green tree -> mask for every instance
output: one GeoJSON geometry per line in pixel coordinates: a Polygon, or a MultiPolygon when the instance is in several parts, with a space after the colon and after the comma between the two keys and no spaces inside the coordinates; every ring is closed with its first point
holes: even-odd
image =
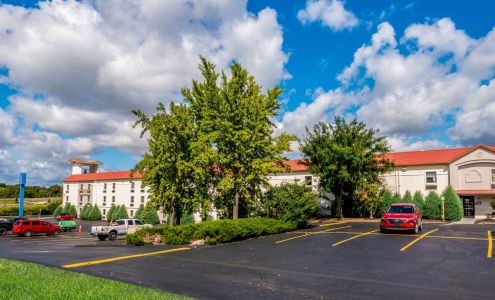
{"type": "Polygon", "coordinates": [[[311,172],[320,177],[320,185],[322,189],[335,195],[336,207],[336,216],[339,220],[343,217],[342,212],[343,194],[352,195],[360,181],[364,180],[372,182],[377,181],[380,175],[391,169],[391,163],[384,155],[391,150],[385,137],[377,136],[378,130],[366,128],[365,124],[356,120],[347,123],[342,117],[336,116],[333,124],[319,123],[314,126],[312,131],[306,128],[307,136],[300,147],[302,153],[311,172]]]}
{"type": "MultiPolygon", "coordinates": [[[[198,124],[197,138],[193,145],[193,152],[201,155],[195,156],[195,164],[208,178],[209,170],[214,162],[216,179],[214,182],[218,196],[216,200],[217,206],[222,206],[234,219],[248,214],[249,207],[253,202],[258,201],[264,187],[268,187],[267,175],[274,170],[274,166],[281,166],[284,152],[290,150],[290,142],[295,140],[294,136],[283,133],[274,137],[275,126],[272,121],[277,115],[280,105],[278,98],[282,91],[276,86],[262,94],[262,88],[250,74],[238,63],[233,63],[230,67],[230,79],[224,72],[220,74],[215,71],[215,66],[202,57],[200,69],[204,78],[203,82],[193,81],[192,88],[186,88],[182,90],[183,96],[190,107],[198,124]]],[[[203,210],[203,218],[208,213],[203,210]]]]}
{"type": "Polygon", "coordinates": [[[141,204],[140,205],[134,216],[135,219],[142,220],[144,208],[144,206],[145,205],[141,204]]]}
{"type": "Polygon", "coordinates": [[[69,213],[70,207],[72,206],[70,202],[66,202],[62,210],[62,213],[69,213]]]}
{"type": "Polygon", "coordinates": [[[88,216],[92,208],[92,206],[88,203],[86,204],[85,204],[80,213],[80,218],[83,219],[88,219],[88,216]]]}
{"type": "Polygon", "coordinates": [[[448,186],[443,192],[442,195],[444,199],[444,206],[445,220],[452,221],[458,221],[462,219],[464,213],[462,205],[461,200],[456,193],[452,186],[448,186]]]}
{"type": "Polygon", "coordinates": [[[116,211],[115,216],[115,220],[122,219],[127,219],[129,218],[127,210],[125,206],[124,205],[120,205],[118,209],[116,211]]]}
{"type": "Polygon", "coordinates": [[[117,208],[115,204],[112,204],[110,208],[107,213],[106,219],[110,222],[114,221],[113,217],[117,208]]]}
{"type": "Polygon", "coordinates": [[[385,191],[384,190],[381,181],[372,182],[366,181],[361,181],[358,185],[355,191],[355,197],[363,207],[364,206],[369,213],[371,219],[376,215],[377,209],[381,208],[383,200],[382,196],[385,191]]]}
{"type": "Polygon", "coordinates": [[[429,219],[440,219],[441,217],[441,201],[439,196],[436,192],[432,191],[430,191],[426,197],[425,200],[423,211],[423,217],[429,219]]]}
{"type": "Polygon", "coordinates": [[[306,226],[310,217],[316,215],[318,208],[318,204],[317,195],[308,187],[304,185],[293,183],[283,183],[283,184],[276,186],[270,188],[268,195],[268,215],[273,218],[297,224],[298,227],[302,227],[306,226]]]}
{"type": "Polygon", "coordinates": [[[68,211],[69,214],[75,216],[77,219],[77,210],[75,206],[70,204],[68,211]]]}
{"type": "Polygon", "coordinates": [[[414,194],[413,198],[413,202],[419,210],[423,211],[424,203],[423,195],[422,195],[420,191],[416,191],[414,194]]]}
{"type": "Polygon", "coordinates": [[[404,203],[408,203],[412,204],[413,202],[413,198],[411,192],[408,190],[406,190],[406,191],[402,198],[402,202],[404,203]]]}
{"type": "Polygon", "coordinates": [[[58,216],[62,213],[63,207],[64,206],[60,205],[54,210],[53,215],[53,217],[57,217],[58,216]]]}
{"type": "Polygon", "coordinates": [[[89,214],[88,212],[86,218],[89,220],[101,220],[102,214],[101,216],[101,212],[98,206],[95,204],[94,206],[90,206],[89,214]]]}
{"type": "Polygon", "coordinates": [[[157,211],[153,206],[149,205],[147,205],[144,209],[142,215],[142,221],[146,224],[159,224],[160,222],[157,212],[157,211]]]}
{"type": "Polygon", "coordinates": [[[377,210],[377,216],[380,217],[382,216],[383,212],[384,211],[388,210],[389,206],[393,203],[393,199],[394,199],[393,195],[391,191],[387,189],[386,188],[383,192],[382,197],[381,195],[382,200],[378,209],[377,210]]]}
{"type": "Polygon", "coordinates": [[[392,202],[391,204],[397,203],[401,203],[402,202],[402,198],[399,193],[394,193],[394,194],[392,198],[392,202]]]}

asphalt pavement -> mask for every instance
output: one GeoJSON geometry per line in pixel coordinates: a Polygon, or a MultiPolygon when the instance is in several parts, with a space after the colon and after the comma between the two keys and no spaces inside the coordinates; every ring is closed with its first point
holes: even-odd
{"type": "Polygon", "coordinates": [[[0,239],[0,252],[2,257],[34,262],[182,294],[203,299],[341,299],[471,299],[483,297],[490,300],[495,293],[495,262],[489,248],[492,241],[488,233],[495,230],[494,225],[453,225],[425,224],[421,234],[382,234],[377,231],[377,223],[361,222],[329,222],[306,230],[252,239],[240,242],[195,248],[186,246],[156,246],[134,247],[125,245],[123,241],[99,241],[87,232],[69,233],[59,236],[38,236],[26,238],[9,235],[0,239]]]}

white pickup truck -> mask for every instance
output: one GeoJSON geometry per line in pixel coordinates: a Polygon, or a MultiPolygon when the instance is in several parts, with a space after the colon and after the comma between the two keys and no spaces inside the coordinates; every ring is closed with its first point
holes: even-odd
{"type": "Polygon", "coordinates": [[[125,235],[128,233],[132,233],[141,228],[146,227],[153,227],[149,224],[143,224],[140,220],[134,219],[121,219],[116,221],[108,226],[93,226],[91,231],[91,235],[97,236],[99,240],[103,241],[107,239],[112,240],[116,240],[119,235],[125,235]]]}

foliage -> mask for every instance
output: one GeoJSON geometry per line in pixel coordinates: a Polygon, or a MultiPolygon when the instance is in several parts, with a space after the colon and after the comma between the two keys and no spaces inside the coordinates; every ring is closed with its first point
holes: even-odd
{"type": "Polygon", "coordinates": [[[185,214],[181,217],[180,224],[191,224],[195,223],[194,217],[192,213],[187,213],[189,214],[185,214]]]}
{"type": "Polygon", "coordinates": [[[392,200],[392,203],[391,204],[397,203],[401,203],[403,201],[399,193],[394,193],[392,200]]]}
{"type": "Polygon", "coordinates": [[[63,209],[63,207],[64,206],[60,205],[53,211],[53,217],[56,217],[60,215],[63,209]]]}
{"type": "Polygon", "coordinates": [[[461,220],[464,214],[463,207],[460,199],[456,193],[452,186],[448,186],[443,192],[442,195],[444,199],[444,206],[445,220],[452,221],[457,221],[461,220]]]}
{"type": "Polygon", "coordinates": [[[54,201],[49,201],[51,202],[47,205],[47,209],[49,213],[53,214],[53,213],[55,210],[56,209],[61,205],[61,201],[60,200],[56,200],[54,201]]]}
{"type": "Polygon", "coordinates": [[[92,208],[92,206],[88,203],[86,204],[85,204],[80,213],[80,218],[83,219],[88,219],[89,214],[92,208]]]}
{"type": "Polygon", "coordinates": [[[98,206],[95,203],[95,205],[91,207],[91,209],[87,215],[87,219],[90,220],[94,221],[95,220],[101,220],[102,214],[101,216],[101,212],[98,206]]]}
{"type": "Polygon", "coordinates": [[[385,212],[392,203],[393,203],[394,197],[391,191],[387,189],[385,189],[382,194],[381,199],[382,197],[382,200],[378,209],[377,210],[377,217],[381,217],[383,213],[384,210],[385,212]]]}
{"type": "Polygon", "coordinates": [[[144,218],[142,218],[143,216],[144,206],[145,205],[141,204],[140,205],[134,216],[135,219],[141,220],[144,218]]]}
{"type": "Polygon", "coordinates": [[[369,213],[370,218],[372,218],[376,215],[377,209],[380,209],[382,205],[384,199],[382,197],[384,190],[381,181],[370,182],[364,180],[359,183],[355,192],[355,197],[359,202],[369,213]]]}
{"type": "Polygon", "coordinates": [[[73,216],[77,217],[77,210],[75,206],[71,204],[70,205],[68,211],[69,214],[73,216]]]}
{"type": "Polygon", "coordinates": [[[113,203],[107,213],[106,219],[110,222],[115,221],[114,217],[116,209],[117,209],[117,206],[114,204],[113,203]]]}
{"type": "Polygon", "coordinates": [[[406,190],[406,191],[403,197],[402,196],[402,201],[400,202],[407,203],[413,204],[413,200],[411,192],[408,190],[406,190]]]}
{"type": "Polygon", "coordinates": [[[128,219],[129,217],[126,207],[123,205],[119,205],[114,214],[113,220],[124,219],[128,219]]]}
{"type": "MultiPolygon", "coordinates": [[[[47,198],[54,197],[58,198],[62,196],[62,186],[58,185],[53,185],[49,187],[37,186],[26,186],[25,189],[25,194],[24,194],[26,198],[47,198]]],[[[16,185],[0,185],[0,199],[9,198],[18,198],[19,196],[20,187],[17,183],[16,185]]]]}
{"type": "Polygon", "coordinates": [[[62,213],[69,213],[69,210],[71,206],[71,203],[70,202],[66,202],[63,208],[62,213]]]}
{"type": "Polygon", "coordinates": [[[157,211],[153,206],[147,205],[144,209],[142,215],[142,221],[147,224],[159,224],[160,222],[157,212],[157,211]]]}
{"type": "Polygon", "coordinates": [[[430,191],[426,197],[423,209],[423,217],[427,219],[437,219],[437,220],[441,218],[441,201],[439,196],[436,192],[432,191],[430,191]]]}
{"type": "Polygon", "coordinates": [[[147,228],[143,228],[135,233],[126,235],[126,241],[128,244],[141,245],[145,243],[144,237],[154,235],[160,235],[164,243],[172,245],[188,244],[194,240],[199,240],[203,239],[207,244],[226,243],[261,236],[289,231],[296,229],[297,224],[268,218],[246,218],[235,220],[223,220],[207,221],[199,223],[176,226],[158,226],[147,228]]]}
{"type": "Polygon", "coordinates": [[[494,209],[495,209],[495,199],[492,199],[490,202],[491,207],[494,209]]]}
{"type": "Polygon", "coordinates": [[[185,297],[152,289],[144,288],[139,286],[79,273],[49,267],[36,264],[4,259],[0,259],[0,299],[44,299],[63,300],[68,299],[75,300],[98,299],[119,299],[123,300],[146,299],[190,299],[185,297]]]}
{"type": "MultiPolygon", "coordinates": [[[[53,213],[48,210],[48,206],[46,205],[25,205],[24,208],[24,215],[38,215],[40,212],[40,208],[41,210],[41,215],[50,215],[53,213]]],[[[6,207],[0,207],[0,216],[18,216],[19,211],[19,207],[17,206],[8,206],[6,207]]]]}
{"type": "Polygon", "coordinates": [[[309,218],[317,213],[318,205],[317,195],[308,187],[304,185],[293,183],[284,183],[278,186],[271,187],[268,193],[268,216],[277,219],[297,224],[298,227],[303,227],[307,225],[309,218]]]}
{"type": "Polygon", "coordinates": [[[384,136],[377,136],[378,130],[366,128],[365,124],[356,120],[347,123],[344,118],[336,116],[333,125],[322,122],[314,126],[312,131],[306,128],[307,136],[300,147],[302,153],[311,172],[320,177],[320,187],[327,192],[332,192],[336,199],[336,215],[337,219],[342,219],[342,206],[344,194],[352,195],[361,180],[372,182],[378,180],[379,176],[389,170],[392,162],[385,158],[385,153],[389,152],[390,148],[384,136]]]}
{"type": "Polygon", "coordinates": [[[423,211],[424,205],[424,201],[423,196],[420,191],[416,191],[414,194],[413,198],[413,202],[419,210],[423,211]]]}

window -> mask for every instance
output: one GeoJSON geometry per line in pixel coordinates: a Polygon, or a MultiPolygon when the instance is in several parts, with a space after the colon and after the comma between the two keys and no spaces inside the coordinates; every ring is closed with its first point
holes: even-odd
{"type": "Polygon", "coordinates": [[[43,226],[50,226],[50,224],[44,221],[42,221],[41,224],[43,226]]]}
{"type": "Polygon", "coordinates": [[[32,221],[32,225],[35,226],[39,226],[40,225],[40,221],[32,221]]]}
{"type": "Polygon", "coordinates": [[[83,184],[81,184],[80,187],[81,191],[83,188],[83,184]]]}
{"type": "Polygon", "coordinates": [[[131,196],[130,201],[130,206],[133,207],[134,205],[134,196],[131,196]]]}
{"type": "Polygon", "coordinates": [[[146,191],[143,189],[141,189],[141,193],[144,193],[146,191]]]}
{"type": "Polygon", "coordinates": [[[305,176],[305,181],[306,185],[312,185],[312,176],[305,176]]]}
{"type": "MultiPolygon", "coordinates": [[[[133,217],[134,213],[134,210],[130,210],[130,217],[133,217]]],[[[131,220],[130,222],[132,222],[131,220]]],[[[132,206],[132,205],[131,204],[131,206],[132,206]]],[[[131,225],[131,224],[130,223],[130,225],[131,225]]]]}
{"type": "Polygon", "coordinates": [[[135,184],[134,182],[131,182],[131,193],[134,192],[135,184]]]}
{"type": "Polygon", "coordinates": [[[114,193],[116,188],[116,183],[112,183],[112,193],[114,193]]]}
{"type": "Polygon", "coordinates": [[[66,185],[66,192],[70,191],[69,190],[69,185],[66,185]]]}
{"type": "Polygon", "coordinates": [[[414,213],[414,210],[412,206],[411,206],[393,205],[389,207],[388,212],[389,213],[414,213]]]}
{"type": "Polygon", "coordinates": [[[124,220],[120,220],[115,223],[118,225],[125,225],[125,221],[124,220]]]}
{"type": "Polygon", "coordinates": [[[112,196],[112,203],[115,203],[115,196],[112,196]]]}
{"type": "Polygon", "coordinates": [[[135,225],[143,225],[143,223],[139,220],[135,220],[135,225]]]}
{"type": "Polygon", "coordinates": [[[91,184],[88,184],[87,187],[89,190],[91,188],[91,184]]]}
{"type": "Polygon", "coordinates": [[[66,196],[66,202],[70,201],[69,200],[69,196],[66,196]]]}
{"type": "Polygon", "coordinates": [[[107,188],[107,183],[104,183],[104,190],[108,189],[107,188]]]}
{"type": "Polygon", "coordinates": [[[437,183],[437,176],[436,172],[426,172],[426,183],[429,184],[433,184],[437,183]]]}
{"type": "Polygon", "coordinates": [[[492,176],[492,182],[495,183],[495,169],[493,169],[491,170],[492,176]]]}
{"type": "Polygon", "coordinates": [[[145,201],[145,197],[143,196],[141,196],[141,203],[144,203],[145,201]]]}
{"type": "Polygon", "coordinates": [[[103,209],[103,215],[106,216],[106,209],[103,209]]]}
{"type": "Polygon", "coordinates": [[[107,205],[106,204],[106,196],[103,196],[103,206],[107,205]]]}

